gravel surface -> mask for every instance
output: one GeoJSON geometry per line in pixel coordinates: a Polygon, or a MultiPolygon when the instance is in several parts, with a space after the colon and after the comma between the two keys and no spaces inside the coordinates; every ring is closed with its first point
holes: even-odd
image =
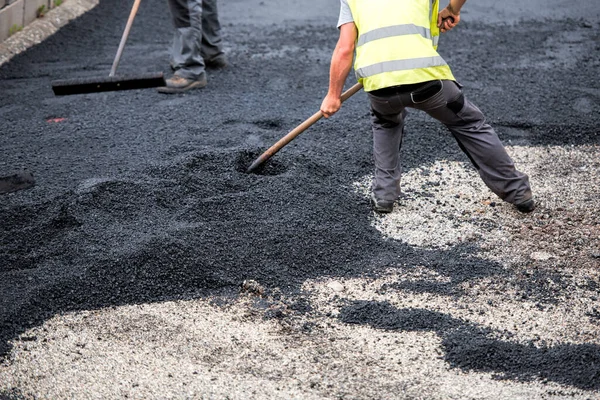
{"type": "MultiPolygon", "coordinates": [[[[222,0],[223,32],[231,67],[209,73],[206,89],[169,97],[150,90],[53,97],[50,80],[108,75],[130,4],[106,0],[43,42],[0,66],[0,172],[4,175],[23,168],[35,173],[36,187],[0,197],[0,399],[41,398],[56,399],[187,398],[210,399],[600,399],[600,129],[597,119],[600,109],[600,16],[594,2],[551,1],[556,12],[549,17],[544,1],[506,2],[509,11],[487,0],[467,4],[461,26],[443,37],[441,49],[470,98],[483,109],[521,170],[529,174],[539,207],[533,214],[521,215],[488,191],[446,130],[421,112],[410,113],[404,149],[403,196],[391,215],[373,214],[366,199],[372,168],[367,96],[359,92],[330,120],[320,122],[284,148],[256,174],[244,173],[251,160],[317,110],[327,88],[329,59],[336,40],[337,0],[310,0],[302,7],[290,0],[222,0]]],[[[119,69],[124,73],[167,71],[171,26],[165,1],[149,0],[142,5],[119,69]]]]}

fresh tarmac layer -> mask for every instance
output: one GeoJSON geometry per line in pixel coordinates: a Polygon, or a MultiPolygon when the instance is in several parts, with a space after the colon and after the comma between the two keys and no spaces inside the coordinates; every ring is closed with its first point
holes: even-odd
{"type": "MultiPolygon", "coordinates": [[[[441,49],[470,98],[486,113],[521,170],[529,174],[540,206],[532,215],[521,215],[488,192],[446,129],[419,112],[410,113],[404,147],[404,197],[391,215],[377,216],[370,210],[366,194],[372,166],[367,97],[361,92],[347,102],[337,116],[318,123],[279,152],[258,174],[245,174],[245,168],[265,149],[317,110],[327,89],[329,57],[336,41],[337,0],[314,0],[300,8],[292,1],[222,0],[224,39],[231,66],[222,71],[209,71],[207,88],[171,98],[151,90],[53,97],[50,80],[108,75],[130,5],[107,0],[39,45],[0,67],[0,171],[27,169],[35,174],[37,187],[0,197],[0,398],[136,398],[401,399],[600,399],[600,140],[597,116],[600,110],[600,28],[597,8],[590,0],[568,8],[568,1],[547,20],[547,10],[524,5],[522,17],[489,1],[467,3],[461,26],[443,37],[441,49]]],[[[167,48],[172,30],[165,2],[148,0],[140,10],[119,70],[134,73],[169,69],[167,48]]]]}

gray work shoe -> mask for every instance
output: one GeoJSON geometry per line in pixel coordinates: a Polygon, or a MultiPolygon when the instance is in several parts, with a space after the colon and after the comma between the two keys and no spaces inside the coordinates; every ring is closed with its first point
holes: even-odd
{"type": "Polygon", "coordinates": [[[515,206],[519,212],[524,213],[529,213],[535,210],[535,203],[533,199],[532,198],[525,201],[518,203],[515,204],[515,206]]]}
{"type": "Polygon", "coordinates": [[[383,200],[377,199],[373,193],[371,193],[371,205],[374,211],[375,211],[379,213],[391,213],[393,210],[394,201],[383,200]]]}
{"type": "Polygon", "coordinates": [[[220,54],[210,59],[205,59],[205,65],[207,68],[216,69],[221,69],[225,68],[228,64],[226,56],[224,54],[220,54]]]}
{"type": "Polygon", "coordinates": [[[166,80],[166,86],[157,88],[158,92],[167,94],[180,93],[186,92],[193,89],[202,88],[207,85],[207,81],[205,76],[197,80],[189,79],[176,75],[166,80]]]}

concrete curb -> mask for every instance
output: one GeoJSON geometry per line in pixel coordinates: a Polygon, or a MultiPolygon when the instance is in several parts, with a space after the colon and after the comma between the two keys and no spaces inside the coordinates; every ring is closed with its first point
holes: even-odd
{"type": "Polygon", "coordinates": [[[93,8],[99,4],[99,0],[65,0],[63,4],[48,11],[43,18],[38,18],[30,24],[23,28],[23,30],[11,36],[0,44],[0,66],[7,62],[16,55],[41,42],[56,32],[63,26],[73,19],[78,17],[93,8]]]}

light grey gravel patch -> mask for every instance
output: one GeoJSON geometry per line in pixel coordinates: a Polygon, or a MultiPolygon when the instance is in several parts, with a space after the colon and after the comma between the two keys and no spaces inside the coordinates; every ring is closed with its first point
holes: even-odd
{"type": "MultiPolygon", "coordinates": [[[[479,248],[478,257],[499,263],[505,272],[466,281],[460,285],[463,297],[455,298],[442,297],[434,291],[421,293],[410,288],[425,288],[443,284],[448,277],[440,276],[436,270],[420,266],[406,266],[390,272],[390,276],[370,285],[369,293],[356,298],[349,282],[344,282],[346,298],[357,300],[368,299],[374,305],[391,303],[399,315],[419,307],[466,321],[476,321],[477,326],[493,328],[497,332],[509,332],[509,336],[500,335],[494,345],[490,337],[472,337],[463,344],[480,342],[482,347],[512,347],[519,354],[526,355],[520,345],[533,345],[557,354],[566,349],[588,349],[591,357],[600,352],[597,319],[598,289],[600,285],[600,263],[592,255],[600,245],[600,220],[595,210],[599,209],[600,185],[598,147],[592,146],[547,146],[543,147],[511,146],[506,148],[520,167],[530,176],[538,208],[532,214],[524,215],[515,211],[512,206],[486,196],[489,192],[466,163],[440,161],[406,171],[402,184],[405,193],[393,213],[383,216],[373,214],[373,225],[388,237],[424,248],[451,248],[466,242],[479,248]],[[516,347],[509,343],[514,341],[521,344],[516,347]]],[[[368,191],[370,176],[354,185],[365,196],[368,191]]],[[[432,331],[440,332],[443,339],[449,330],[430,325],[432,331]]],[[[590,392],[591,398],[598,398],[598,392],[590,392]]],[[[365,291],[365,285],[356,283],[357,287],[365,291]]],[[[538,357],[530,353],[532,363],[538,357]]],[[[570,380],[577,381],[578,377],[571,375],[570,380]]],[[[422,313],[423,317],[438,315],[422,313]]],[[[562,377],[570,373],[565,370],[562,377]]],[[[338,303],[338,310],[344,307],[338,303]]]]}
{"type": "MultiPolygon", "coordinates": [[[[11,359],[0,366],[0,391],[16,387],[27,397],[62,399],[67,398],[147,398],[314,399],[354,398],[436,399],[559,398],[566,395],[576,399],[588,398],[592,393],[566,387],[550,382],[541,383],[498,380],[490,373],[463,372],[449,367],[444,360],[441,339],[432,331],[391,331],[350,324],[316,314],[265,320],[253,305],[253,297],[243,296],[227,307],[212,307],[207,300],[182,301],[117,307],[94,311],[85,311],[56,316],[40,327],[28,331],[15,341],[11,359]]],[[[415,297],[400,293],[377,293],[373,291],[381,282],[356,279],[343,281],[348,290],[344,299],[387,299],[397,307],[428,307],[433,310],[446,303],[455,316],[466,315],[464,307],[437,296],[415,297]]],[[[321,311],[340,309],[344,300],[329,288],[327,281],[310,281],[304,287],[311,295],[311,303],[321,311]]]]}
{"type": "MultiPolygon", "coordinates": [[[[445,248],[464,242],[477,240],[485,236],[500,237],[501,225],[497,223],[496,214],[503,211],[506,207],[497,199],[492,199],[489,191],[481,181],[473,169],[461,162],[438,161],[431,165],[412,169],[404,174],[402,180],[403,195],[393,213],[385,216],[375,215],[374,223],[384,234],[412,245],[434,248],[445,248]]],[[[356,184],[357,189],[365,195],[369,191],[371,176],[356,184]]]]}
{"type": "Polygon", "coordinates": [[[343,284],[337,281],[333,281],[327,284],[327,286],[335,292],[341,292],[345,289],[344,288],[343,284]]]}
{"type": "Polygon", "coordinates": [[[553,254],[545,252],[535,252],[531,253],[530,257],[532,260],[543,261],[547,261],[551,259],[556,258],[553,254]]]}
{"type": "MultiPolygon", "coordinates": [[[[446,247],[466,242],[476,243],[489,258],[504,263],[515,262],[530,258],[531,253],[544,253],[555,254],[557,258],[545,257],[542,261],[571,262],[571,257],[575,256],[583,265],[592,266],[596,264],[587,254],[600,245],[600,220],[595,210],[599,209],[600,189],[599,161],[596,146],[557,146],[541,148],[522,146],[509,146],[508,150],[515,160],[517,166],[529,175],[538,208],[534,213],[526,215],[518,213],[512,206],[495,197],[483,184],[472,167],[466,163],[439,161],[435,164],[406,171],[401,182],[405,193],[393,213],[383,216],[374,215],[373,223],[384,235],[414,245],[430,248],[446,247]],[[560,158],[562,168],[556,168],[555,162],[560,158]]],[[[371,177],[366,177],[355,185],[356,189],[366,197],[369,188],[371,177]]]]}

